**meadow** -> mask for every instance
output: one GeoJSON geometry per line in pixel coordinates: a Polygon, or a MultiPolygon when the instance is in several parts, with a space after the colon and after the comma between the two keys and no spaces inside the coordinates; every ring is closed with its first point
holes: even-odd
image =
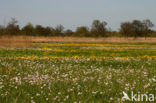
{"type": "Polygon", "coordinates": [[[2,47],[0,49],[0,103],[133,103],[130,101],[126,101],[122,100],[123,94],[123,90],[130,95],[132,90],[135,93],[145,93],[147,92],[156,95],[156,44],[132,43],[101,43],[71,42],[64,42],[60,41],[58,42],[34,42],[30,47],[24,48],[14,47],[10,48],[2,47]]]}

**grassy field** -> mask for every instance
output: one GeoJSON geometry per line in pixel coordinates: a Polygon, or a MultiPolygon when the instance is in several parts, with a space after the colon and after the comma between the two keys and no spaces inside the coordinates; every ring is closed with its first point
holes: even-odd
{"type": "Polygon", "coordinates": [[[156,95],[156,44],[144,44],[134,43],[130,44],[122,43],[123,44],[117,43],[86,43],[62,42],[35,42],[28,48],[0,48],[0,103],[132,103],[131,101],[122,101],[123,94],[123,90],[130,95],[132,90],[135,93],[142,93],[142,94],[147,92],[156,95]]]}

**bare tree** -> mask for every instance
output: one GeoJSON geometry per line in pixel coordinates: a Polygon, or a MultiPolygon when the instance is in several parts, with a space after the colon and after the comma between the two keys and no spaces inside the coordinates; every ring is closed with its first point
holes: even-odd
{"type": "Polygon", "coordinates": [[[120,28],[120,32],[123,36],[127,37],[132,36],[133,33],[132,28],[132,24],[129,22],[123,22],[125,23],[121,23],[120,28]]]}
{"type": "Polygon", "coordinates": [[[6,32],[10,35],[17,35],[19,33],[20,29],[19,30],[19,25],[17,25],[18,21],[14,18],[11,18],[11,20],[8,24],[6,28],[6,32]]]}
{"type": "Polygon", "coordinates": [[[99,20],[94,20],[92,24],[92,28],[91,31],[94,37],[95,36],[106,36],[106,33],[107,29],[106,28],[107,22],[103,21],[104,22],[100,22],[99,20]]]}
{"type": "Polygon", "coordinates": [[[64,28],[63,25],[59,24],[61,25],[59,25],[54,29],[52,31],[54,35],[58,35],[58,36],[63,34],[63,33],[64,28]]]}
{"type": "Polygon", "coordinates": [[[153,24],[150,20],[146,20],[142,21],[138,20],[134,20],[131,22],[127,22],[121,23],[120,28],[120,32],[125,36],[134,36],[135,38],[138,37],[145,36],[145,39],[149,33],[150,34],[152,30],[151,29],[154,25],[153,24]]]}
{"type": "Polygon", "coordinates": [[[152,32],[151,28],[155,26],[154,25],[151,21],[147,19],[148,20],[144,20],[143,22],[144,28],[144,32],[145,40],[148,35],[149,34],[152,32]]]}

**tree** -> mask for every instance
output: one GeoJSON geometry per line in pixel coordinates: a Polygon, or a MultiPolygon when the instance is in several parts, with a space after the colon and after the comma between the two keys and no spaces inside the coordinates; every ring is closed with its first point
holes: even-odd
{"type": "Polygon", "coordinates": [[[82,26],[77,28],[75,33],[77,37],[78,36],[89,36],[89,28],[85,26],[82,26]]]}
{"type": "Polygon", "coordinates": [[[6,28],[6,32],[10,35],[17,35],[19,33],[20,29],[19,30],[19,25],[17,25],[18,21],[14,18],[11,18],[11,20],[8,24],[6,28]]]}
{"type": "Polygon", "coordinates": [[[27,25],[22,28],[22,32],[26,35],[35,35],[35,29],[31,23],[27,23],[27,25]]]}
{"type": "Polygon", "coordinates": [[[106,33],[107,29],[106,28],[107,22],[103,21],[103,22],[98,21],[100,20],[94,20],[92,24],[92,27],[91,32],[93,36],[106,36],[106,33]]]}
{"type": "Polygon", "coordinates": [[[64,25],[59,24],[61,25],[59,25],[54,29],[52,31],[54,35],[59,36],[63,34],[64,27],[62,26],[64,25]]]}
{"type": "Polygon", "coordinates": [[[53,34],[52,35],[52,30],[53,28],[48,26],[45,28],[45,32],[47,35],[45,36],[52,36],[53,34]]]}
{"type": "Polygon", "coordinates": [[[4,27],[0,25],[0,36],[4,35],[5,29],[4,27]]]}
{"type": "Polygon", "coordinates": [[[135,38],[138,37],[145,36],[145,39],[149,33],[151,33],[152,30],[149,28],[152,28],[154,26],[152,22],[149,20],[139,21],[141,20],[134,20],[131,22],[127,22],[121,23],[120,27],[120,31],[123,35],[127,37],[130,36],[134,36],[135,38]]]}
{"type": "Polygon", "coordinates": [[[148,34],[152,33],[152,32],[151,28],[155,26],[154,25],[151,21],[147,19],[148,20],[144,20],[143,22],[144,28],[144,32],[145,40],[146,38],[148,35],[148,34]]]}
{"type": "Polygon", "coordinates": [[[68,29],[64,32],[66,36],[71,36],[73,33],[73,31],[69,29],[68,29]]]}
{"type": "Polygon", "coordinates": [[[144,27],[143,23],[139,20],[133,20],[132,25],[132,30],[135,38],[138,37],[143,36],[144,31],[144,27]]]}
{"type": "Polygon", "coordinates": [[[128,22],[123,22],[125,23],[121,23],[120,28],[120,32],[123,36],[127,37],[132,36],[133,32],[132,26],[133,28],[132,23],[128,22]]]}
{"type": "Polygon", "coordinates": [[[47,36],[52,34],[52,31],[50,27],[45,27],[47,28],[40,26],[42,25],[36,25],[35,29],[36,35],[47,36]]]}

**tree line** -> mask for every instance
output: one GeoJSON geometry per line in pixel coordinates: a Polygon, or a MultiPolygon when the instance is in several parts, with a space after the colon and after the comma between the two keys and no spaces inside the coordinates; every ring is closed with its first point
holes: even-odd
{"type": "Polygon", "coordinates": [[[73,31],[69,29],[65,30],[63,25],[59,25],[53,28],[53,27],[46,26],[48,27],[42,27],[44,26],[40,25],[33,26],[33,24],[29,23],[22,28],[19,27],[18,22],[15,18],[11,18],[10,22],[8,23],[6,27],[2,25],[0,25],[0,36],[11,35],[21,35],[38,36],[75,36],[84,37],[82,36],[91,37],[98,37],[115,36],[133,37],[145,37],[145,38],[149,36],[156,36],[152,34],[156,31],[152,30],[152,27],[154,27],[154,24],[149,20],[144,20],[142,21],[138,20],[134,20],[131,22],[125,22],[121,23],[119,31],[111,31],[111,30],[107,28],[107,22],[105,21],[94,20],[92,24],[91,28],[87,27],[88,26],[83,26],[77,27],[76,31],[73,31]]]}

